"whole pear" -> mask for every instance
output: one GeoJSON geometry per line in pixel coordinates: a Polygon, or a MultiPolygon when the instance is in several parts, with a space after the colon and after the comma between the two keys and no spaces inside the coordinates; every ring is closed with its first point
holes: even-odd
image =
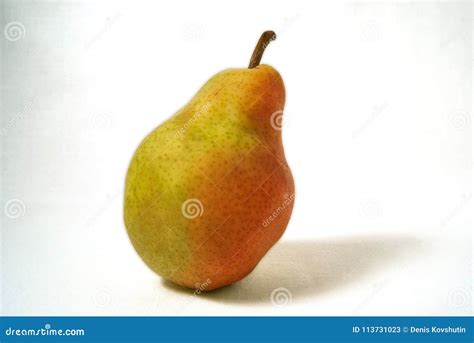
{"type": "Polygon", "coordinates": [[[281,122],[285,99],[284,83],[279,73],[272,66],[259,64],[264,50],[276,36],[272,31],[266,31],[262,35],[255,49],[248,68],[224,70],[209,79],[188,104],[147,136],[138,147],[129,166],[125,186],[124,221],[131,241],[138,254],[151,269],[164,278],[182,286],[207,291],[237,282],[249,274],[267,252],[281,237],[289,221],[294,201],[294,182],[284,154],[281,135],[281,122]]]}

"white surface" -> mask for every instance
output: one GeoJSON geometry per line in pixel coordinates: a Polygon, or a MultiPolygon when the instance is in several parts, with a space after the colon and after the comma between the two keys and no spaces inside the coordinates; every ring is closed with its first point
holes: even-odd
{"type": "Polygon", "coordinates": [[[472,313],[471,131],[472,13],[471,3],[363,4],[304,1],[200,1],[138,2],[119,3],[16,1],[2,1],[2,29],[13,20],[23,24],[25,36],[17,41],[2,40],[2,313],[9,315],[464,315],[472,313]],[[284,137],[287,156],[297,184],[295,210],[285,235],[246,280],[214,293],[197,295],[165,284],[142,263],[129,243],[122,221],[122,196],[125,171],[138,142],[152,129],[179,109],[211,75],[224,68],[245,66],[260,32],[272,28],[279,37],[268,49],[262,61],[279,69],[287,86],[284,137]],[[292,301],[283,306],[272,305],[271,292],[282,286],[290,292],[292,301]],[[10,199],[20,199],[20,217],[6,213],[10,199]]]}

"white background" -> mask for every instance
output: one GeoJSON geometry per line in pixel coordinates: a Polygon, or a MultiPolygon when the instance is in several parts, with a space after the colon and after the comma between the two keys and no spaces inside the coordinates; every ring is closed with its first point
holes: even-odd
{"type": "Polygon", "coordinates": [[[79,2],[13,1],[2,1],[2,254],[2,313],[8,315],[467,315],[472,313],[471,131],[472,93],[472,3],[453,4],[433,3],[374,4],[303,1],[257,1],[79,2]],[[294,173],[297,191],[294,213],[284,236],[246,280],[209,294],[196,295],[163,282],[144,265],[130,244],[122,220],[123,187],[126,170],[134,150],[145,135],[183,106],[206,80],[221,69],[246,66],[259,35],[266,29],[274,29],[279,37],[268,48],[262,61],[280,70],[288,90],[283,135],[288,161],[294,173]],[[20,39],[5,29],[10,22],[19,22],[20,39]],[[276,299],[280,307],[271,302],[272,290],[286,288],[276,299]]]}

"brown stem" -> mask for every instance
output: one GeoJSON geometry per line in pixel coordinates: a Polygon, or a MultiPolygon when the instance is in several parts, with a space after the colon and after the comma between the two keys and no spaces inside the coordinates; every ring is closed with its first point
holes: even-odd
{"type": "Polygon", "coordinates": [[[269,44],[271,41],[276,39],[276,35],[275,32],[271,31],[265,31],[261,36],[252,54],[248,68],[251,69],[259,65],[264,52],[266,48],[269,44]]]}

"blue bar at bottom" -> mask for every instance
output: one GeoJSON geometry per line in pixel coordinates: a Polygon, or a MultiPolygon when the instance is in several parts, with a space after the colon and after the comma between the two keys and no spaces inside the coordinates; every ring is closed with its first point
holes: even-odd
{"type": "Polygon", "coordinates": [[[400,342],[473,342],[473,317],[467,317],[2,317],[0,342],[11,342],[43,341],[52,342],[228,342],[400,342]]]}

